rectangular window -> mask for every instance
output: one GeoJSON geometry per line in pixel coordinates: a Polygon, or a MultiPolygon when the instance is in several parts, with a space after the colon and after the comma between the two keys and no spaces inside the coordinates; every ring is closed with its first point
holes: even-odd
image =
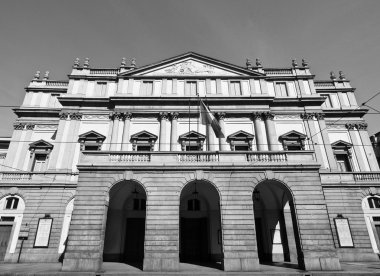
{"type": "Polygon", "coordinates": [[[288,94],[286,84],[285,82],[278,82],[280,83],[276,83],[276,90],[277,96],[288,96],[288,94]]]}
{"type": "Polygon", "coordinates": [[[32,171],[37,171],[35,172],[44,171],[46,170],[47,156],[46,154],[35,154],[34,165],[33,163],[32,171]]]}
{"type": "Polygon", "coordinates": [[[230,84],[230,90],[231,88],[230,95],[233,96],[239,96],[243,95],[241,93],[241,86],[239,81],[231,81],[230,84]]]}
{"type": "Polygon", "coordinates": [[[2,216],[0,219],[0,221],[5,222],[13,222],[15,218],[16,217],[6,216],[2,216]]]}
{"type": "Polygon", "coordinates": [[[249,151],[249,149],[248,145],[235,145],[235,151],[249,151]]]}
{"type": "Polygon", "coordinates": [[[99,147],[98,145],[85,145],[84,151],[85,150],[89,150],[96,151],[100,148],[99,147]]]}
{"type": "Polygon", "coordinates": [[[332,106],[332,104],[331,99],[329,94],[321,94],[322,97],[326,97],[325,101],[322,105],[322,107],[327,108],[331,108],[332,106]]]}
{"type": "Polygon", "coordinates": [[[153,94],[153,82],[151,81],[144,81],[141,88],[141,96],[152,96],[153,94]]]}
{"type": "Polygon", "coordinates": [[[151,146],[149,145],[137,145],[137,151],[151,151],[151,146]]]}
{"type": "Polygon", "coordinates": [[[186,145],[186,151],[199,151],[199,149],[198,145],[186,145]]]}
{"type": "Polygon", "coordinates": [[[188,81],[190,82],[186,82],[185,92],[185,96],[197,96],[197,82],[195,81],[188,81]]]}
{"type": "Polygon", "coordinates": [[[95,97],[102,97],[106,96],[107,82],[97,82],[96,85],[95,93],[95,97]]]}
{"type": "Polygon", "coordinates": [[[348,155],[346,154],[335,154],[338,166],[338,169],[343,172],[350,172],[351,170],[350,161],[349,163],[348,155]]]}

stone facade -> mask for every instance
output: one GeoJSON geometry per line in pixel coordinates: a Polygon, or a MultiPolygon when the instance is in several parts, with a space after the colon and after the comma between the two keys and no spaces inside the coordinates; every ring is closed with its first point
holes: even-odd
{"type": "Polygon", "coordinates": [[[24,102],[15,111],[18,117],[10,143],[0,152],[0,226],[4,229],[2,238],[8,241],[0,257],[7,262],[63,262],[62,271],[101,271],[103,261],[129,262],[140,261],[144,271],[178,271],[182,261],[218,262],[225,271],[259,271],[261,262],[290,262],[305,270],[340,270],[340,261],[377,261],[379,252],[380,176],[378,163],[362,117],[369,111],[357,105],[353,89],[343,73],[326,81],[315,80],[306,61],[299,65],[294,59],[290,68],[265,68],[259,59],[255,64],[248,60],[245,68],[193,53],[189,53],[138,68],[134,58],[128,66],[125,57],[118,69],[91,68],[89,58],[82,64],[76,59],[68,81],[51,81],[47,72],[42,80],[39,72],[27,87],[24,102]],[[337,229],[337,218],[349,222],[349,232],[337,229]],[[51,220],[53,225],[43,233],[40,222],[51,220]],[[213,119],[222,134],[216,132],[212,124],[201,123],[213,119]],[[201,104],[207,107],[200,117],[201,104]]]}

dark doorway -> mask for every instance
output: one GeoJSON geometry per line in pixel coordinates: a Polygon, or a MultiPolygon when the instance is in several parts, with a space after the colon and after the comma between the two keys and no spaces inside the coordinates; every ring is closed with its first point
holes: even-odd
{"type": "Polygon", "coordinates": [[[208,240],[207,218],[181,218],[181,261],[186,262],[205,262],[209,261],[208,248],[209,241],[208,240]]]}
{"type": "Polygon", "coordinates": [[[257,244],[259,261],[260,263],[264,263],[265,262],[264,249],[263,243],[264,237],[262,231],[262,226],[261,219],[259,218],[255,218],[255,225],[257,240],[257,244]]]}
{"type": "Polygon", "coordinates": [[[0,261],[4,261],[4,259],[8,245],[11,232],[12,228],[12,225],[0,225],[0,261]]]}
{"type": "Polygon", "coordinates": [[[128,218],[126,222],[126,228],[125,249],[124,260],[126,263],[133,262],[142,262],[144,257],[144,245],[145,223],[145,218],[128,218]]]}

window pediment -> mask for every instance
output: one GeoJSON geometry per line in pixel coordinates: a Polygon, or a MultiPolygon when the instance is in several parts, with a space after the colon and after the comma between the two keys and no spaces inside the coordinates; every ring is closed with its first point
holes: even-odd
{"type": "Polygon", "coordinates": [[[306,135],[297,131],[293,130],[279,136],[279,140],[283,145],[284,150],[305,150],[305,140],[307,137],[306,135]]]}
{"type": "Polygon", "coordinates": [[[351,148],[352,146],[352,144],[344,141],[343,140],[339,140],[335,142],[330,145],[334,148],[332,149],[341,150],[347,150],[351,148]]]}
{"type": "Polygon", "coordinates": [[[41,139],[42,140],[39,140],[30,144],[29,145],[29,149],[32,150],[50,151],[52,150],[54,146],[50,143],[46,141],[41,139]]]}
{"type": "Polygon", "coordinates": [[[203,149],[203,145],[206,138],[206,136],[202,134],[195,131],[191,131],[186,133],[179,136],[179,143],[180,141],[182,151],[194,151],[192,150],[198,151],[202,151],[203,149]]]}
{"type": "Polygon", "coordinates": [[[293,130],[292,130],[280,136],[279,137],[280,140],[295,140],[306,139],[307,137],[306,135],[297,131],[293,130]]]}
{"type": "Polygon", "coordinates": [[[133,151],[153,151],[155,143],[158,138],[158,136],[144,130],[132,135],[130,140],[132,144],[132,147],[133,151]]]}
{"type": "Polygon", "coordinates": [[[233,151],[237,150],[241,150],[246,151],[244,150],[251,151],[252,149],[252,140],[254,139],[254,135],[249,133],[242,130],[241,130],[232,134],[227,137],[227,142],[230,143],[231,149],[233,151]]]}
{"type": "Polygon", "coordinates": [[[157,140],[158,138],[158,136],[151,133],[147,131],[141,131],[135,134],[131,135],[131,139],[136,139],[141,140],[145,139],[146,140],[157,140]]]}
{"type": "Polygon", "coordinates": [[[81,146],[81,150],[100,150],[101,147],[103,143],[106,138],[105,136],[95,131],[91,130],[92,131],[89,131],[80,135],[79,136],[78,142],[79,142],[81,146]]]}

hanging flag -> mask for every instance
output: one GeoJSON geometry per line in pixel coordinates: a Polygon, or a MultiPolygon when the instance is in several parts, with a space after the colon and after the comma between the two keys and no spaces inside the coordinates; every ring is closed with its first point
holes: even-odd
{"type": "Polygon", "coordinates": [[[215,134],[217,138],[223,138],[225,137],[223,132],[221,128],[219,123],[210,111],[208,107],[204,104],[203,100],[200,100],[200,104],[201,120],[202,124],[205,125],[211,124],[212,129],[213,129],[215,134]]]}

